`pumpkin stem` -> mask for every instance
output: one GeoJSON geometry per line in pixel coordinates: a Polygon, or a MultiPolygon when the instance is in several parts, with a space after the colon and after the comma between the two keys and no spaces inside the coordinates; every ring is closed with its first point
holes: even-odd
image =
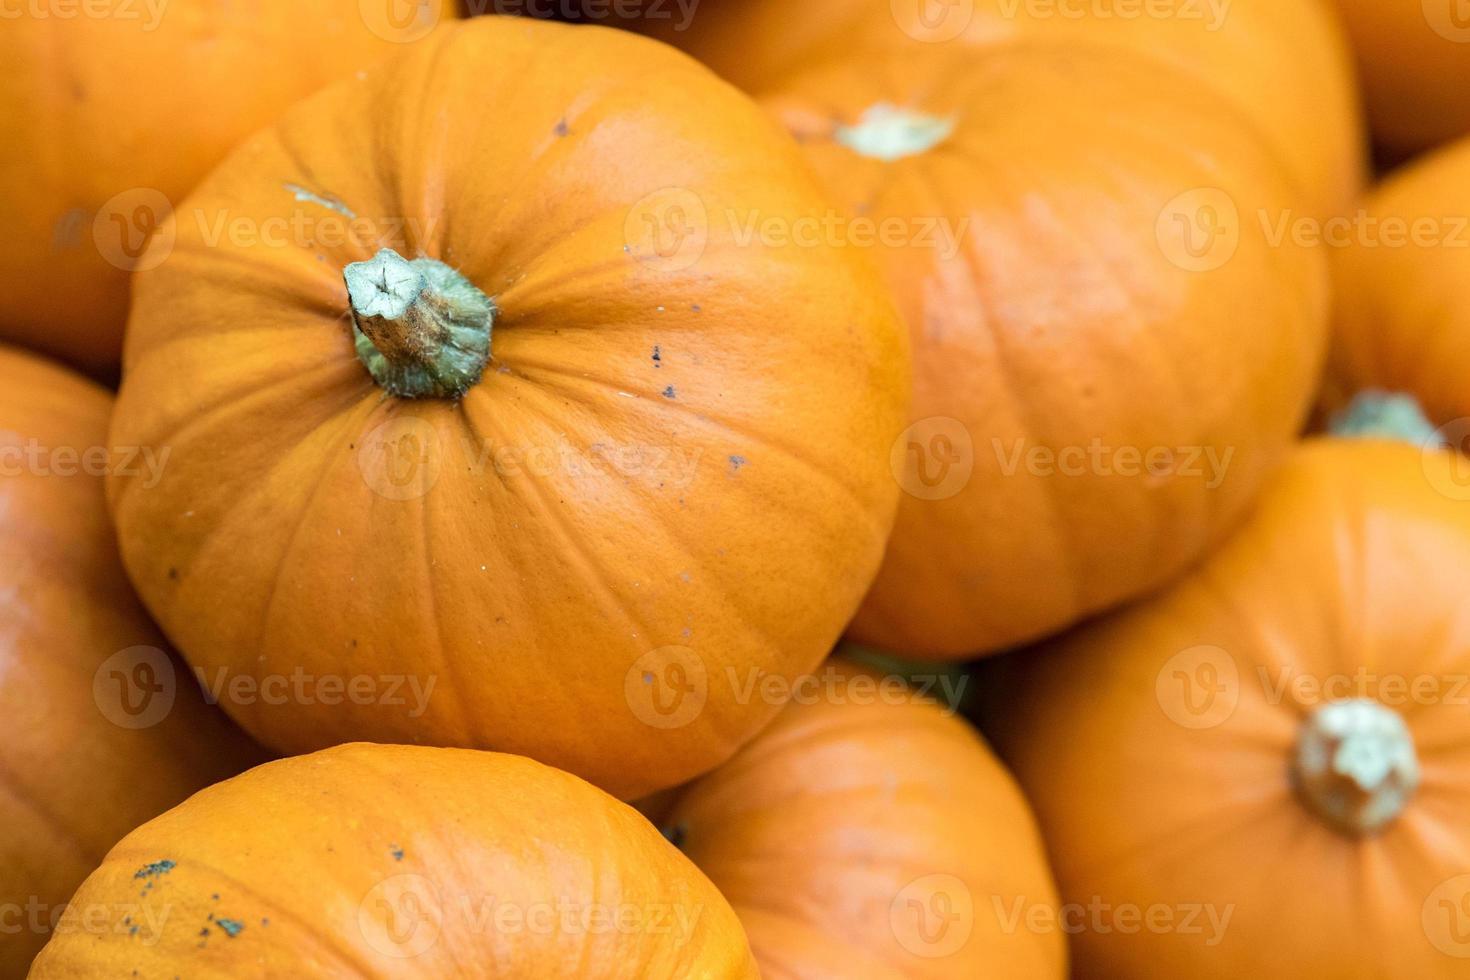
{"type": "Polygon", "coordinates": [[[1420,446],[1442,446],[1446,442],[1426,416],[1414,395],[1373,390],[1367,390],[1357,394],[1349,405],[1330,420],[1329,431],[1336,436],[1350,438],[1372,438],[1405,441],[1420,446]]]}
{"type": "Polygon", "coordinates": [[[1294,784],[1309,809],[1332,827],[1351,837],[1368,837],[1382,830],[1400,814],[1419,782],[1419,770],[1414,743],[1407,727],[1398,713],[1371,699],[1353,699],[1319,706],[1302,724],[1297,741],[1293,772],[1294,784]]]}
{"type": "Polygon", "coordinates": [[[836,127],[834,139],[860,155],[888,162],[925,152],[947,139],[954,130],[955,121],[880,102],[869,107],[856,125],[836,127]]]}
{"type": "Polygon", "coordinates": [[[408,398],[435,397],[457,399],[479,381],[489,357],[491,329],[497,311],[492,300],[455,270],[435,259],[421,257],[410,262],[389,248],[382,248],[372,259],[347,265],[343,271],[351,305],[356,352],[377,383],[394,396],[408,398]]]}

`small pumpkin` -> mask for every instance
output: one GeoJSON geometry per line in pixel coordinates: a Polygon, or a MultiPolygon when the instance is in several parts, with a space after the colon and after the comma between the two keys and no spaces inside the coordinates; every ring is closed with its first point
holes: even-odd
{"type": "Polygon", "coordinates": [[[109,452],[105,433],[113,399],[102,388],[37,358],[0,345],[0,738],[4,792],[0,796],[0,975],[21,976],[75,888],[101,857],[130,829],[179,802],[200,787],[234,774],[262,756],[220,713],[204,704],[191,678],[164,652],[162,639],[144,614],[123,574],[103,499],[101,471],[109,466],[157,467],[167,462],[109,452]]]}
{"type": "MultiPolygon", "coordinates": [[[[1470,268],[1470,140],[1461,140],[1393,174],[1367,197],[1355,221],[1341,229],[1331,244],[1335,290],[1334,335],[1327,396],[1328,408],[1338,408],[1359,390],[1378,389],[1413,393],[1436,426],[1470,417],[1470,392],[1463,381],[1470,371],[1470,301],[1463,286],[1470,268]]],[[[1462,423],[1452,435],[1458,441],[1470,435],[1462,423]]]]}
{"type": "Polygon", "coordinates": [[[906,490],[883,567],[852,628],[856,641],[923,657],[958,658],[1032,640],[1168,582],[1222,539],[1291,442],[1311,400],[1326,340],[1326,273],[1324,256],[1287,235],[1276,241],[1258,216],[1289,212],[1294,195],[1257,135],[1186,77],[1108,48],[1035,43],[975,52],[952,47],[830,62],[769,93],[763,103],[800,141],[809,161],[851,216],[848,233],[873,241],[916,347],[912,427],[890,446],[890,463],[906,490]]]}
{"type": "Polygon", "coordinates": [[[1470,64],[1465,57],[1465,44],[1470,41],[1470,27],[1457,3],[1434,0],[1406,3],[1399,0],[1335,0],[1355,52],[1370,128],[1374,139],[1390,156],[1407,156],[1470,133],[1470,101],[1464,94],[1470,85],[1470,64]]]}
{"type": "Polygon", "coordinates": [[[71,928],[58,932],[34,963],[31,980],[85,976],[181,976],[243,980],[289,976],[443,978],[586,976],[756,978],[749,947],[732,910],[711,884],[639,814],[579,779],[520,757],[455,749],[353,744],[267,764],[202,792],[127,836],[78,890],[71,928]]]}
{"type": "Polygon", "coordinates": [[[812,67],[833,59],[860,61],[897,49],[932,52],[957,47],[989,51],[997,47],[1036,40],[1109,47],[1145,60],[1167,63],[1197,87],[1215,92],[1230,107],[1214,109],[1249,116],[1294,178],[1302,213],[1324,216],[1347,211],[1364,179],[1363,136],[1350,52],[1341,28],[1322,0],[1152,0],[1146,5],[1120,0],[1091,0],[1085,3],[1031,3],[1020,0],[968,0],[958,3],[906,0],[706,0],[687,18],[672,4],[646,4],[638,23],[656,37],[685,49],[743,88],[762,95],[812,67]]]}
{"type": "Polygon", "coordinates": [[[629,799],[690,779],[726,758],[781,707],[745,692],[763,672],[792,680],[822,660],[853,613],[880,560],[898,493],[886,456],[906,410],[908,345],[881,279],[861,250],[743,231],[749,221],[791,230],[830,211],[791,143],[749,100],[679,53],[627,32],[484,16],[442,33],[398,61],[309,100],[240,150],[188,200],[189,214],[231,214],[263,227],[302,206],[324,214],[347,208],[388,240],[209,241],[194,222],[177,221],[172,255],[137,285],[114,437],[122,444],[171,447],[171,465],[155,488],[122,476],[109,485],[123,552],[134,581],[171,638],[205,675],[262,685],[281,675],[359,683],[360,697],[224,700],[249,731],[279,750],[297,753],[355,738],[505,749],[563,767],[629,799]],[[485,91],[523,93],[488,111],[485,91]]]}
{"type": "Polygon", "coordinates": [[[395,52],[455,13],[454,0],[425,0],[398,7],[347,0],[258,0],[248,3],[185,0],[77,5],[44,0],[10,12],[0,38],[0,132],[0,211],[6,215],[7,233],[0,237],[0,278],[7,301],[0,313],[0,337],[59,356],[94,372],[116,374],[127,310],[129,271],[147,271],[144,243],[196,183],[236,144],[301,97],[395,52]]]}
{"type": "Polygon", "coordinates": [[[1470,835],[1463,817],[1470,800],[1463,748],[1470,733],[1465,704],[1470,647],[1464,600],[1470,581],[1470,514],[1463,503],[1462,458],[1386,440],[1317,439],[1304,445],[1282,469],[1238,534],[1204,564],[1163,593],[1024,656],[1010,657],[988,681],[988,726],[1037,811],[1066,907],[1077,908],[1073,955],[1080,976],[1109,978],[1291,976],[1450,978],[1464,976],[1470,835]]]}
{"type": "Polygon", "coordinates": [[[973,729],[951,711],[962,689],[926,692],[893,676],[835,658],[807,680],[776,720],[730,761],[653,808],[669,837],[709,876],[738,913],[765,978],[834,976],[875,978],[1059,978],[1066,975],[1065,937],[1059,928],[1037,928],[1037,916],[1055,912],[1057,897],[1033,816],[1014,782],[973,729]]]}

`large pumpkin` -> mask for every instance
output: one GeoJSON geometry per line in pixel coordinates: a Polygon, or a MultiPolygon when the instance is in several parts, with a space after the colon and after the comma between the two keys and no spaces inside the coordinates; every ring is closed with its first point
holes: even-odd
{"type": "Polygon", "coordinates": [[[231,0],[146,0],[92,3],[39,0],[13,7],[0,31],[0,200],[8,227],[0,240],[0,283],[7,301],[0,313],[0,337],[61,356],[96,372],[116,371],[127,308],[129,271],[148,269],[143,242],[202,177],[235,145],[300,97],[387,56],[454,14],[454,0],[420,0],[394,8],[395,0],[231,0]]]}
{"type": "Polygon", "coordinates": [[[21,976],[76,886],[122,835],[211,782],[234,774],[258,758],[256,750],[219,712],[206,707],[191,679],[176,668],[126,582],[104,505],[101,474],[106,467],[134,467],[154,475],[168,460],[107,451],[106,430],[112,397],[91,383],[28,355],[0,346],[0,784],[0,976],[21,976]]]}
{"type": "Polygon", "coordinates": [[[1392,154],[1405,156],[1470,133],[1470,60],[1466,56],[1466,44],[1470,42],[1470,23],[1457,0],[1335,0],[1356,54],[1370,126],[1374,139],[1392,154]]]}
{"type": "Polygon", "coordinates": [[[705,0],[689,13],[675,3],[644,4],[638,24],[660,38],[684,48],[745,89],[763,94],[811,66],[833,58],[866,59],[897,48],[931,52],[953,47],[988,48],[1035,39],[1107,46],[1143,59],[1163,61],[1189,77],[1192,84],[1218,92],[1234,111],[1249,116],[1296,179],[1297,214],[1333,214],[1347,210],[1363,180],[1363,137],[1350,54],[1339,24],[1322,0],[1095,0],[1032,3],[1025,0],[759,0],[705,0]]]}
{"type": "Polygon", "coordinates": [[[192,220],[171,224],[172,254],[137,287],[114,437],[124,444],[171,447],[171,465],[156,487],[115,479],[110,491],[128,570],[168,634],[207,676],[259,685],[301,676],[304,697],[224,699],[237,718],[271,746],[297,752],[356,738],[493,748],[534,756],[630,797],[689,779],[726,758],[780,708],[747,692],[762,672],[792,679],[820,663],[853,613],[879,562],[898,492],[886,458],[908,398],[907,343],[880,279],[860,251],[802,237],[829,212],[792,145],[749,100],[679,53],[626,32],[489,17],[467,22],[394,64],[315,97],[238,152],[188,200],[186,214],[230,215],[262,229],[303,210],[326,219],[346,209],[391,240],[303,238],[282,242],[203,235],[192,220]],[[521,93],[488,109],[485,92],[521,93]],[[336,704],[315,695],[331,679],[336,704]]]}
{"type": "Polygon", "coordinates": [[[1466,510],[1462,458],[1392,442],[1323,440],[1306,444],[1280,473],[1241,532],[1207,562],[1164,594],[1008,663],[1004,677],[990,677],[994,734],[1037,810],[1066,907],[1075,908],[1074,962],[1085,977],[1463,977],[1470,948],[1464,917],[1470,906],[1470,790],[1464,747],[1470,738],[1470,626],[1463,601],[1470,587],[1470,511],[1466,510]]]}
{"type": "MultiPolygon", "coordinates": [[[[1392,176],[1365,200],[1361,214],[1333,240],[1335,334],[1329,374],[1328,406],[1336,407],[1360,390],[1373,388],[1413,392],[1435,424],[1446,425],[1470,416],[1470,302],[1464,286],[1470,274],[1470,139],[1454,144],[1392,176]]],[[[1470,426],[1461,420],[1451,435],[1457,441],[1470,437],[1470,426]]]]}
{"type": "Polygon", "coordinates": [[[200,793],[126,837],[77,891],[75,911],[35,962],[32,979],[115,976],[218,978],[334,977],[469,978],[617,977],[738,979],[757,976],[741,926],[717,890],[638,813],[574,777],[520,757],[455,749],[354,744],[267,764],[200,793]]]}
{"type": "Polygon", "coordinates": [[[683,790],[661,818],[667,836],[697,863],[735,907],[765,977],[954,978],[1059,978],[1065,976],[1065,938],[1059,927],[1038,924],[1056,909],[1057,897],[1033,818],[1012,779],[973,730],[941,705],[955,701],[956,690],[910,688],[899,678],[833,660],[804,682],[779,718],[726,764],[683,790]]]}
{"type": "Polygon", "coordinates": [[[1221,102],[1183,76],[1105,48],[1049,44],[1006,46],[982,54],[953,47],[831,62],[770,93],[764,104],[802,143],[811,164],[853,216],[841,233],[874,241],[916,346],[913,426],[891,448],[891,464],[907,490],[882,571],[853,628],[857,639],[910,654],[955,658],[1032,639],[1163,584],[1205,553],[1238,517],[1302,421],[1319,370],[1326,321],[1325,259],[1291,235],[1273,236],[1273,223],[1294,201],[1273,157],[1221,102]]]}

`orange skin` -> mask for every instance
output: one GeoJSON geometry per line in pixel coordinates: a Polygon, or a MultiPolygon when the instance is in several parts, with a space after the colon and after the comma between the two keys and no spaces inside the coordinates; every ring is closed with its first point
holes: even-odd
{"type": "Polygon", "coordinates": [[[958,659],[1035,639],[1162,585],[1208,551],[1232,525],[1298,430],[1319,372],[1326,325],[1325,259],[1287,236],[1274,244],[1259,216],[1288,214],[1292,199],[1271,157],[1227,109],[1166,71],[1097,47],[1016,45],[979,56],[953,48],[831,65],[795,79],[764,103],[797,136],[814,168],[851,212],[877,224],[895,222],[910,234],[877,248],[915,344],[914,428],[894,450],[906,490],[883,568],[851,631],[858,641],[920,657],[958,659]],[[931,149],[889,161],[858,152],[839,130],[886,102],[954,125],[931,149]],[[1237,215],[1207,234],[1201,223],[1231,207],[1237,215]],[[960,246],[947,254],[935,224],[960,246]]]}
{"type": "MultiPolygon", "coordinates": [[[[1470,301],[1464,286],[1470,271],[1470,171],[1470,139],[1452,145],[1394,174],[1363,202],[1363,216],[1341,247],[1331,248],[1336,289],[1334,342],[1329,373],[1328,407],[1333,409],[1361,389],[1372,388],[1413,393],[1435,424],[1446,424],[1470,416],[1470,393],[1464,381],[1470,370],[1470,301]]],[[[1450,437],[1460,440],[1470,435],[1461,423],[1450,437]]]]}
{"type": "Polygon", "coordinates": [[[125,833],[213,781],[231,776],[264,756],[217,711],[207,708],[181,668],[176,669],[161,648],[152,651],[153,682],[174,685],[171,709],[163,693],[137,701],[137,688],[124,693],[113,684],[112,657],[131,647],[164,645],[126,583],[105,509],[100,475],[81,470],[82,454],[105,447],[111,396],[90,382],[32,356],[0,346],[0,623],[0,828],[0,976],[19,976],[45,941],[50,919],[95,864],[125,833]],[[123,698],[143,711],[129,715],[123,698]]]}
{"type": "Polygon", "coordinates": [[[1186,903],[1211,903],[1230,918],[1220,943],[1205,945],[1210,933],[1138,930],[1134,935],[1083,928],[1071,951],[1081,977],[1464,977],[1465,944],[1452,910],[1465,903],[1470,836],[1464,817],[1470,798],[1464,752],[1470,727],[1463,701],[1470,637],[1464,606],[1470,563],[1470,513],[1464,504],[1464,459],[1397,443],[1320,440],[1304,444],[1262,497],[1248,524],[1208,561],[1166,592],[1044,648],[998,663],[1006,671],[986,684],[995,701],[987,727],[1036,808],[1065,902],[1179,908],[1186,903]],[[1332,829],[1295,794],[1289,772],[1300,726],[1322,701],[1372,697],[1401,716],[1413,738],[1422,777],[1416,793],[1378,836],[1354,838],[1332,829]]]}
{"type": "Polygon", "coordinates": [[[686,50],[741,87],[761,95],[790,81],[793,75],[831,60],[863,61],[894,49],[934,53],[954,48],[989,48],[1036,39],[1103,45],[1171,65],[1202,88],[1210,88],[1254,122],[1296,179],[1296,191],[1316,214],[1345,212],[1364,181],[1364,140],[1350,50],[1325,0],[1168,0],[1175,16],[1137,15],[1138,5],[1089,0],[1036,3],[1014,0],[704,0],[688,24],[680,17],[644,18],[639,25],[661,39],[686,50]]]}
{"type": "Polygon", "coordinates": [[[660,819],[666,831],[729,899],[744,925],[765,979],[859,977],[869,980],[970,977],[1037,980],[1066,976],[1066,942],[1061,932],[1008,928],[996,908],[1056,907],[1057,897],[1033,816],[1012,779],[971,727],[932,701],[903,690],[900,680],[833,659],[817,674],[821,680],[728,763],[689,786],[660,819]]]}
{"type": "Polygon", "coordinates": [[[1397,0],[1335,0],[1356,54],[1372,138],[1391,155],[1404,157],[1470,133],[1470,100],[1465,94],[1470,85],[1470,63],[1465,54],[1465,43],[1470,40],[1470,25],[1466,25],[1455,2],[1401,2],[1397,0]]]}
{"type": "Polygon", "coordinates": [[[830,212],[790,141],[746,98],[677,52],[625,32],[489,17],[469,21],[393,65],[325,92],[240,149],[189,201],[170,257],[138,282],[114,437],[126,444],[171,446],[173,463],[156,489],[118,478],[109,488],[128,570],[167,633],[208,676],[405,676],[434,692],[419,715],[407,704],[224,701],[235,718],[269,745],[294,753],[357,738],[488,748],[533,756],[630,799],[690,779],[723,761],[781,706],[747,692],[755,671],[792,679],[820,663],[852,616],[881,559],[898,492],[886,455],[903,422],[910,369],[906,338],[879,276],[861,250],[740,237],[747,214],[784,225],[830,212]],[[441,258],[496,300],[490,367],[461,400],[388,398],[353,353],[343,266],[373,256],[376,242],[312,240],[340,214],[284,188],[301,186],[381,229],[407,229],[397,251],[441,258]],[[210,218],[223,213],[257,227],[304,214],[304,241],[273,244],[228,234],[209,245],[210,218]],[[658,252],[662,235],[702,207],[709,225],[677,240],[704,250],[658,252]],[[484,92],[532,93],[482,114],[484,92]]]}
{"type": "MultiPolygon", "coordinates": [[[[83,6],[53,0],[15,5],[0,34],[0,132],[0,206],[9,226],[0,240],[0,287],[7,300],[0,318],[0,337],[51,353],[99,375],[116,375],[127,311],[129,271],[138,266],[143,238],[237,142],[268,123],[291,103],[329,83],[401,50],[422,26],[413,21],[368,24],[363,12],[378,8],[355,0],[257,0],[251,3],[181,0],[86,5],[109,15],[86,14],[83,6]]],[[[440,18],[453,18],[455,3],[443,0],[440,18]]]]}
{"type": "Polygon", "coordinates": [[[275,762],[208,789],[126,837],[79,889],[73,907],[105,911],[88,930],[80,918],[56,936],[36,960],[31,979],[138,975],[245,980],[282,977],[533,978],[560,976],[734,980],[758,976],[737,917],[708,880],[635,811],[575,777],[523,758],[464,750],[357,743],[275,762]]]}

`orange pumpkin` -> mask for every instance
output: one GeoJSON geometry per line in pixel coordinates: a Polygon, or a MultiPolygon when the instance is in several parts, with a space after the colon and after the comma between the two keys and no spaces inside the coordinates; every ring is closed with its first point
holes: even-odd
{"type": "Polygon", "coordinates": [[[788,139],[750,102],[689,59],[632,33],[491,17],[468,21],[400,61],[310,100],[240,150],[188,200],[186,215],[230,215],[257,229],[350,211],[388,239],[317,239],[306,220],[299,239],[207,238],[191,218],[169,225],[173,253],[137,285],[114,437],[122,443],[171,447],[171,465],[156,488],[117,478],[110,489],[126,563],[145,600],[183,652],[210,677],[256,685],[302,676],[304,696],[225,698],[227,709],[267,744],[294,753],[357,738],[503,749],[555,764],[628,798],[684,781],[720,763],[780,708],[747,693],[761,672],[793,679],[822,661],[855,609],[880,560],[898,492],[886,459],[906,407],[908,346],[880,278],[859,250],[796,238],[829,211],[788,139]],[[522,95],[487,112],[483,93],[513,90],[522,95]],[[335,704],[312,693],[331,679],[335,704]]]}
{"type": "Polygon", "coordinates": [[[1461,7],[1452,0],[1335,0],[1356,54],[1372,136],[1391,154],[1405,156],[1470,133],[1470,99],[1464,95],[1470,84],[1470,62],[1465,55],[1465,44],[1470,41],[1470,26],[1461,7]]]}
{"type": "Polygon", "coordinates": [[[154,472],[167,461],[107,452],[106,429],[112,397],[91,383],[35,358],[0,346],[0,663],[0,784],[0,976],[21,976],[76,886],[119,837],[210,782],[232,775],[260,757],[243,736],[199,698],[197,687],[178,670],[126,583],[104,504],[100,472],[109,465],[154,472]]]}
{"type": "Polygon", "coordinates": [[[662,817],[665,832],[717,885],[741,918],[764,977],[953,978],[1057,978],[1065,976],[1065,941],[1060,929],[1035,928],[1037,911],[1055,909],[1057,898],[1033,817],[1013,781],[970,727],[940,704],[955,702],[958,691],[932,691],[936,702],[898,678],[834,660],[803,684],[779,718],[725,765],[687,787],[662,817]]]}
{"type": "Polygon", "coordinates": [[[0,336],[57,355],[96,372],[116,372],[127,309],[129,271],[148,269],[143,242],[182,198],[238,141],[267,123],[294,100],[402,48],[454,12],[453,0],[426,0],[395,10],[391,0],[258,0],[224,3],[213,0],[146,0],[79,4],[56,0],[31,0],[6,14],[0,39],[0,132],[0,206],[9,226],[0,240],[0,279],[7,301],[0,315],[0,336]]]}
{"type": "Polygon", "coordinates": [[[1464,917],[1470,906],[1470,832],[1463,818],[1470,798],[1463,747],[1470,736],[1470,625],[1463,608],[1470,577],[1470,527],[1461,457],[1399,443],[1328,439],[1304,444],[1265,493],[1247,525],[1219,552],[1168,591],[1044,648],[1006,661],[1004,676],[990,678],[992,732],[1037,811],[1075,934],[1073,956],[1083,977],[1462,977],[1470,945],[1464,917]]]}
{"type": "MultiPolygon", "coordinates": [[[[1375,388],[1413,393],[1437,425],[1470,418],[1470,391],[1464,381],[1470,370],[1470,300],[1463,287],[1470,265],[1470,139],[1447,148],[1395,174],[1368,197],[1359,216],[1333,240],[1332,256],[1336,291],[1334,345],[1330,361],[1328,405],[1335,408],[1359,390],[1375,388]]],[[[1470,438],[1470,430],[1462,421],[1453,434],[1456,439],[1470,438]]]]}
{"type": "Polygon", "coordinates": [[[891,463],[906,491],[882,571],[853,628],[857,640],[922,657],[961,657],[1030,640],[1163,584],[1205,553],[1235,521],[1296,432],[1314,388],[1325,340],[1325,259],[1290,235],[1274,238],[1271,224],[1293,207],[1277,165],[1248,128],[1186,78],[1107,49],[1052,44],[1000,47],[981,56],[955,48],[834,62],[793,80],[764,103],[804,145],[808,160],[853,216],[850,235],[872,236],[915,343],[914,423],[891,448],[891,463]]]}
{"type": "Polygon", "coordinates": [[[127,836],[81,886],[70,917],[35,962],[32,979],[88,976],[187,976],[201,980],[280,977],[529,978],[580,976],[755,978],[757,973],[738,920],[714,887],[636,812],[576,778],[520,757],[453,749],[354,744],[268,764],[206,790],[127,836]]]}
{"type": "Polygon", "coordinates": [[[690,17],[675,3],[648,5],[638,23],[657,37],[685,49],[746,90],[763,94],[813,66],[832,59],[862,61],[894,48],[933,52],[954,47],[985,49],[1035,39],[1108,46],[1144,60],[1165,62],[1189,78],[1192,85],[1215,91],[1238,112],[1250,117],[1297,181],[1295,189],[1310,213],[1334,214],[1347,210],[1364,179],[1363,137],[1351,57],[1340,26],[1321,0],[1078,0],[803,0],[704,0],[690,17]]]}

